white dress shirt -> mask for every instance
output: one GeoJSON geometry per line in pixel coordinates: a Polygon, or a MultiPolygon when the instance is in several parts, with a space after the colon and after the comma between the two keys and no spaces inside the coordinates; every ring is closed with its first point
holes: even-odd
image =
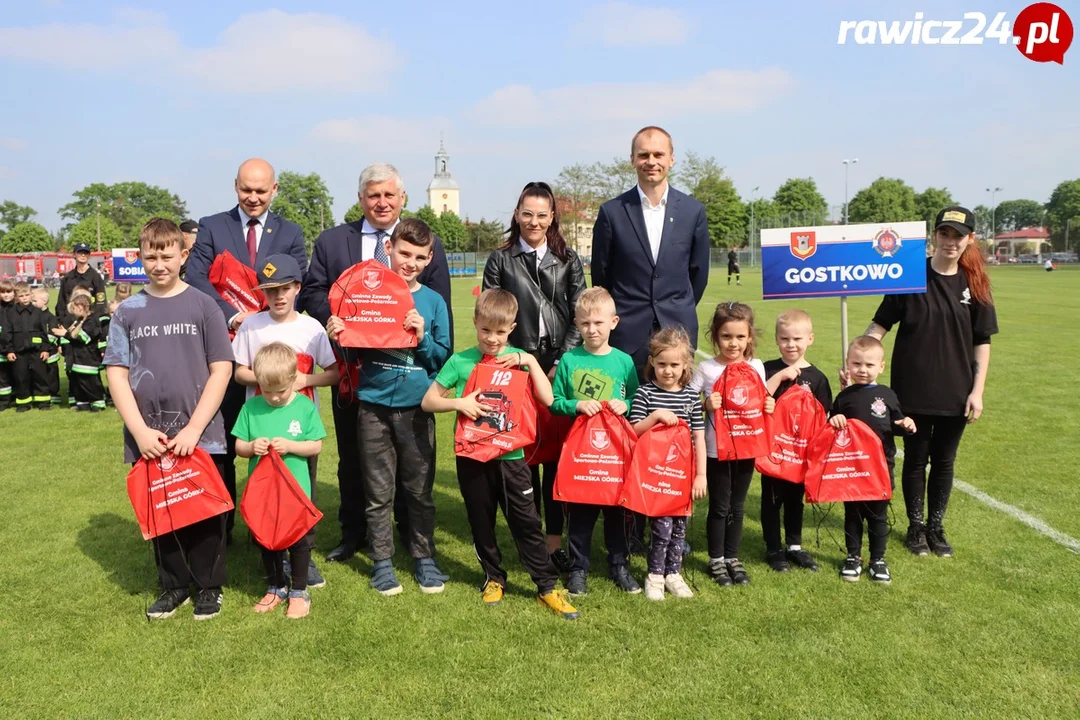
{"type": "Polygon", "coordinates": [[[400,220],[400,217],[393,225],[385,230],[381,231],[375,228],[365,219],[362,226],[362,246],[361,248],[362,256],[361,260],[368,260],[374,258],[375,249],[377,241],[377,233],[382,232],[386,233],[384,241],[391,236],[400,220]]]}
{"type": "Polygon", "coordinates": [[[654,264],[657,259],[663,230],[666,207],[670,186],[666,186],[663,194],[658,204],[653,206],[639,184],[637,187],[641,201],[642,208],[647,235],[654,264]]]}
{"type": "MultiPolygon", "coordinates": [[[[538,269],[542,262],[546,256],[548,249],[546,241],[535,249],[527,243],[524,239],[519,237],[519,244],[526,254],[535,253],[536,255],[537,279],[539,276],[538,269]]],[[[544,339],[548,335],[542,314],[540,312],[538,326],[539,337],[544,339]]],[[[543,296],[542,289],[539,294],[542,299],[543,296]]],[[[527,257],[526,262],[531,261],[527,257]]],[[[540,283],[537,281],[538,287],[540,283]]]]}
{"type": "Polygon", "coordinates": [[[242,209],[238,209],[240,217],[241,235],[246,245],[248,229],[248,222],[252,219],[259,221],[255,226],[255,232],[256,252],[259,249],[263,232],[269,211],[267,208],[261,215],[255,218],[250,218],[242,209]]]}

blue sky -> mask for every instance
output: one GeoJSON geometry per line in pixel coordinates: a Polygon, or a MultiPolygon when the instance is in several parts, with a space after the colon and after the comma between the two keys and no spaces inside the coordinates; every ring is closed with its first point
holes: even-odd
{"type": "Polygon", "coordinates": [[[843,203],[844,158],[859,157],[850,174],[851,194],[880,175],[901,177],[917,189],[945,185],[964,204],[989,203],[986,186],[1005,187],[996,197],[1046,199],[1057,182],[1080,175],[1080,98],[1076,93],[1080,50],[1070,50],[1063,65],[1031,63],[1011,46],[896,46],[836,44],[840,20],[909,20],[921,9],[927,18],[960,19],[967,10],[1015,17],[1026,3],[692,2],[665,5],[624,3],[440,3],[285,2],[265,7],[224,1],[125,5],[65,0],[9,2],[0,21],[0,73],[6,92],[0,119],[0,197],[33,206],[50,230],[62,224],[55,211],[78,189],[94,181],[142,180],[167,187],[185,199],[194,218],[232,207],[235,167],[248,156],[263,156],[280,169],[321,173],[333,193],[337,220],[355,200],[358,173],[368,162],[391,161],[404,173],[412,209],[423,205],[442,131],[466,216],[507,219],[521,186],[529,180],[554,179],[563,166],[626,154],[633,131],[645,124],[661,124],[673,134],[677,150],[715,156],[744,195],[770,196],[786,178],[814,176],[831,206],[843,203]]]}

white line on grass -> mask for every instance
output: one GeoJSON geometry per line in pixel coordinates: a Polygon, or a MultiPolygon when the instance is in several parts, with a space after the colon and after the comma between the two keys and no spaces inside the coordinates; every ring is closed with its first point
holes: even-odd
{"type": "MultiPolygon", "coordinates": [[[[976,487],[958,479],[953,479],[955,488],[988,506],[1004,513],[1069,550],[1080,555],[1080,540],[1057,530],[1041,519],[1007,503],[1000,501],[976,487]]],[[[699,349],[695,353],[705,359],[713,357],[699,349]]],[[[904,458],[903,450],[897,449],[897,457],[904,458]]]]}

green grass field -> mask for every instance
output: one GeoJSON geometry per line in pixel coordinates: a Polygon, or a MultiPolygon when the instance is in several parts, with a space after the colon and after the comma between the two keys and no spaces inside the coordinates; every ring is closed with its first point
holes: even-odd
{"type": "MultiPolygon", "coordinates": [[[[841,583],[835,571],[843,556],[840,508],[821,521],[808,509],[805,542],[823,565],[820,573],[772,574],[763,561],[756,478],[750,493],[742,555],[754,581],[748,588],[718,588],[704,577],[704,504],[690,528],[694,553],[685,570],[699,591],[693,600],[647,603],[643,596],[621,596],[604,579],[604,562],[598,561],[579,622],[565,622],[539,607],[501,519],[500,538],[510,572],[509,595],[499,607],[482,607],[477,588],[482,579],[454,476],[450,417],[441,418],[436,537],[441,565],[452,577],[443,595],[422,596],[411,577],[411,562],[401,552],[395,560],[405,593],[385,599],[367,587],[368,558],[356,557],[345,567],[320,561],[337,540],[336,448],[328,441],[320,463],[319,501],[327,517],[319,528],[317,556],[329,586],[313,592],[312,615],[302,623],[253,614],[251,606],[264,590],[258,552],[241,539],[228,554],[230,580],[221,617],[194,623],[189,609],[170,620],[149,625],[142,614],[155,595],[155,570],[149,545],[141,540],[125,490],[119,416],[112,411],[99,416],[61,412],[0,415],[0,482],[5,496],[0,515],[0,579],[0,717],[472,717],[869,717],[1074,717],[1079,713],[1080,557],[1011,517],[957,491],[946,521],[956,558],[912,558],[901,546],[906,525],[898,493],[889,556],[895,581],[888,587],[841,583]]],[[[1080,270],[1046,273],[1034,266],[992,270],[1002,333],[994,340],[984,419],[970,429],[961,447],[956,476],[1073,537],[1080,537],[1080,408],[1074,376],[1080,341],[1073,324],[1080,311],[1080,270]]],[[[839,300],[762,302],[759,274],[747,273],[742,287],[728,287],[718,270],[699,309],[704,327],[715,303],[731,297],[749,302],[758,310],[763,357],[774,357],[771,325],[778,312],[796,304],[815,318],[816,342],[808,357],[834,377],[839,358],[839,300]]],[[[473,280],[457,280],[454,289],[458,347],[469,344],[473,280]]],[[[878,300],[851,300],[851,334],[864,330],[878,300]]],[[[643,558],[633,558],[633,571],[640,581],[645,571],[643,558]]]]}

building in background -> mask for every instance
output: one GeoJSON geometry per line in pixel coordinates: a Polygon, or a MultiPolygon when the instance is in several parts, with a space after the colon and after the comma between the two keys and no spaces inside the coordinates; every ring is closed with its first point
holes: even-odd
{"type": "Polygon", "coordinates": [[[427,189],[428,195],[428,203],[437,216],[445,212],[450,211],[461,217],[460,204],[460,188],[450,173],[448,165],[449,157],[441,139],[440,148],[435,157],[435,174],[427,189]]]}

